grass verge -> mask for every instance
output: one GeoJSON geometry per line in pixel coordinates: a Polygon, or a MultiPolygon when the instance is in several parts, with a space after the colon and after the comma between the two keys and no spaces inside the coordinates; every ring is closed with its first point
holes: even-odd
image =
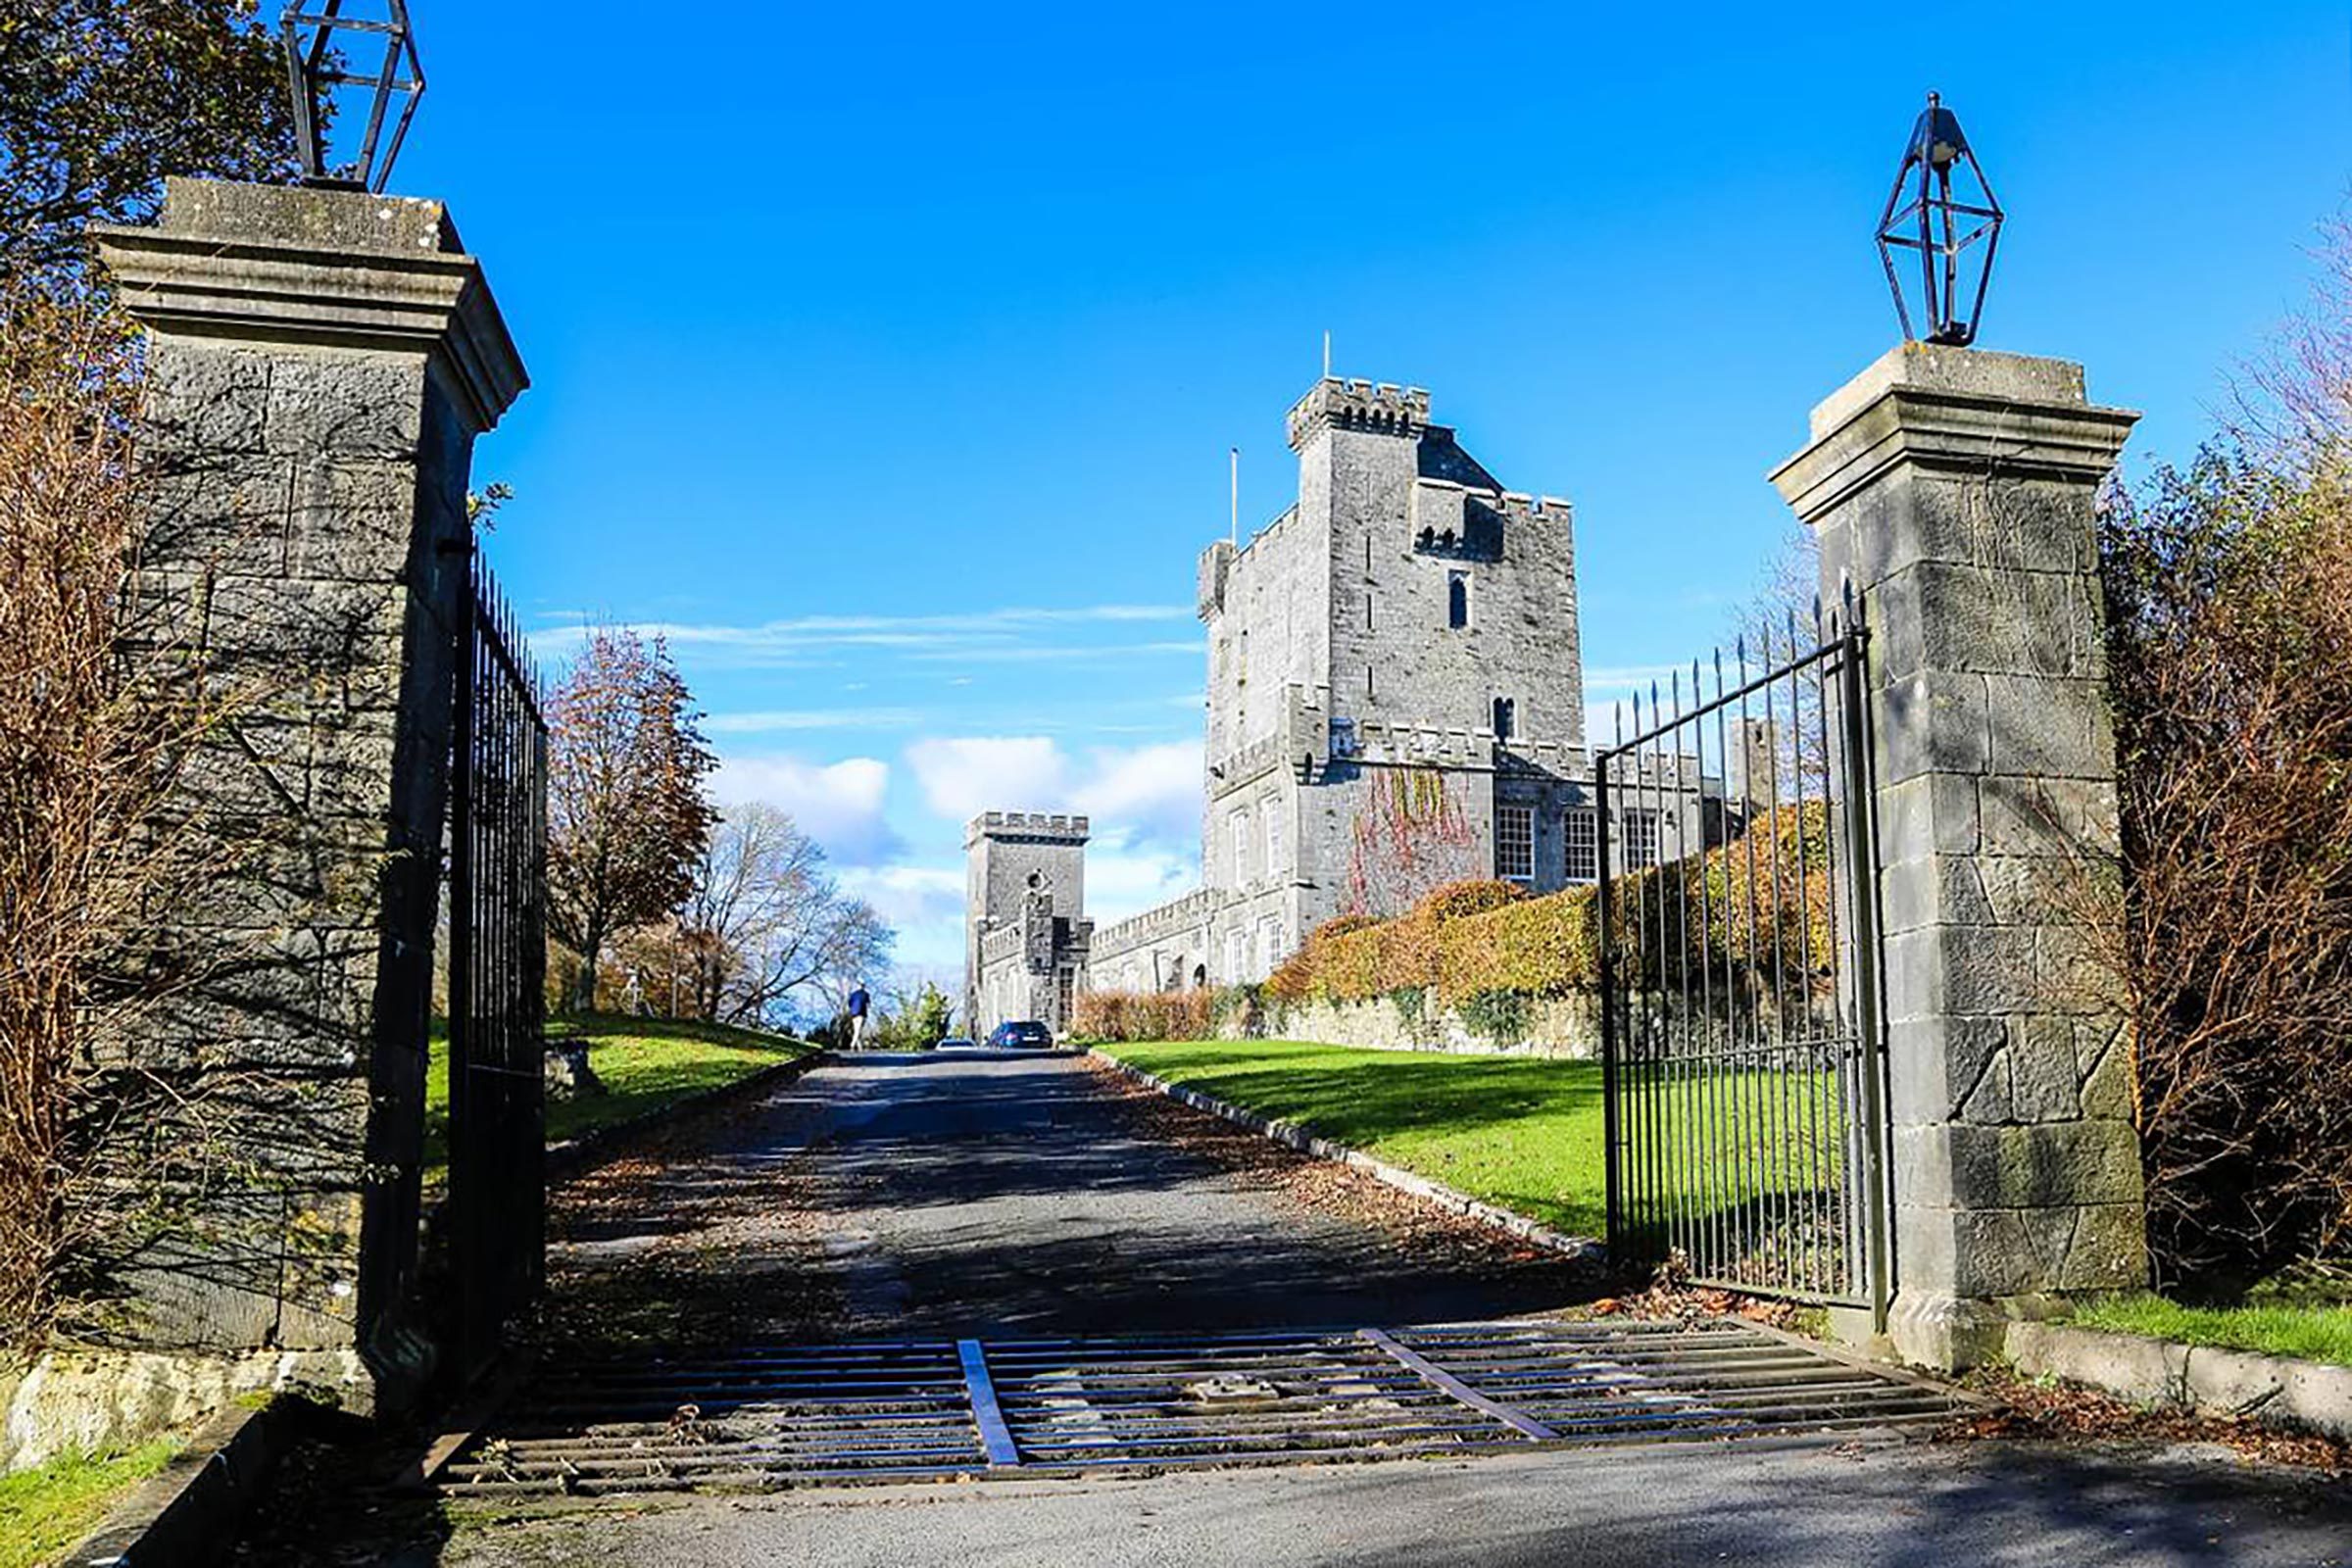
{"type": "Polygon", "coordinates": [[[2071,1318],[2076,1325],[2206,1347],[2241,1350],[2352,1366],[2352,1306],[2269,1304],[2212,1307],[2187,1306],[2145,1292],[2077,1307],[2071,1318]]]}
{"type": "Polygon", "coordinates": [[[0,1479],[0,1568],[37,1568],[50,1563],[99,1524],[111,1504],[128,1488],[162,1470],[178,1449],[176,1442],[159,1441],[109,1457],[74,1456],[0,1479]]]}
{"type": "Polygon", "coordinates": [[[1363,1050],[1287,1041],[1127,1042],[1102,1050],[1159,1078],[1294,1124],[1572,1235],[1600,1236],[1605,1228],[1601,1070],[1592,1062],[1363,1050]]]}
{"type": "MultiPolygon", "coordinates": [[[[679,1099],[727,1086],[774,1065],[813,1054],[817,1047],[785,1036],[695,1021],[602,1015],[563,1021],[565,1028],[589,1042],[589,1062],[609,1093],[547,1102],[547,1137],[556,1143],[648,1113],[679,1099]]],[[[445,1167],[449,1104],[448,1056],[437,1025],[427,1086],[427,1175],[445,1167]]]]}

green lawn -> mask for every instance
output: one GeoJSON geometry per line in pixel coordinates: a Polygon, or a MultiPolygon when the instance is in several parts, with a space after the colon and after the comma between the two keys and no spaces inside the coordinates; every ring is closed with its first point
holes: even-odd
{"type": "MultiPolygon", "coordinates": [[[[687,1020],[594,1015],[558,1025],[589,1040],[590,1064],[610,1093],[547,1102],[548,1140],[558,1142],[649,1112],[679,1098],[729,1085],[760,1070],[814,1053],[815,1047],[783,1036],[687,1020]]],[[[436,1024],[428,1074],[426,1169],[432,1173],[445,1165],[449,1098],[447,1057],[441,1031],[436,1024]]]]}
{"type": "Polygon", "coordinates": [[[42,1467],[0,1478],[0,1568],[35,1568],[51,1562],[99,1524],[109,1506],[126,1488],[162,1470],[177,1450],[177,1444],[164,1440],[107,1458],[76,1457],[62,1459],[42,1467]]]}
{"type": "Polygon", "coordinates": [[[1605,1230],[1600,1066],[1592,1062],[1360,1050],[1293,1041],[1137,1042],[1100,1049],[1166,1080],[1293,1123],[1571,1234],[1597,1237],[1605,1230]]]}
{"type": "Polygon", "coordinates": [[[2352,1366],[2352,1305],[2264,1303],[2222,1307],[2187,1306],[2143,1293],[2077,1308],[2071,1320],[2082,1326],[2210,1347],[2260,1352],[2352,1366]]]}

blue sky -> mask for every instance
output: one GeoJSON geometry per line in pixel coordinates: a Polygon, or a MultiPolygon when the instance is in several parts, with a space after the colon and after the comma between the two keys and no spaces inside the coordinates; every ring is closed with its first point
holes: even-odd
{"type": "Polygon", "coordinates": [[[906,957],[944,974],[956,962],[962,816],[983,806],[1088,808],[1099,818],[1089,905],[1116,916],[1189,884],[1196,848],[1201,647],[1191,605],[1195,554],[1226,527],[1226,448],[1241,446],[1244,527],[1279,513],[1296,484],[1281,415],[1317,373],[1327,328],[1340,373],[1428,386],[1441,418],[1507,484],[1576,502],[1589,694],[1710,645],[1778,544],[1786,514],[1762,475],[1801,441],[1806,412],[1896,335],[1869,236],[1908,125],[1930,86],[1957,108],[2010,215],[1984,345],[2083,360],[2095,398],[2146,411],[2130,462],[2187,453],[2226,395],[2226,376],[2304,295],[2316,224],[2346,196],[2352,41],[2342,5],[1580,6],[816,7],[480,6],[413,0],[430,88],[394,184],[446,199],[491,277],[536,384],[477,455],[477,476],[515,487],[491,551],[545,654],[586,615],[666,625],[726,760],[720,791],[791,808],[903,931],[906,957]]]}

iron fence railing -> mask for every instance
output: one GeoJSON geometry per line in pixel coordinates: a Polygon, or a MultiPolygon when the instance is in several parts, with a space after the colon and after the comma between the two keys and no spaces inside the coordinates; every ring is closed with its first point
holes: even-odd
{"type": "Polygon", "coordinates": [[[543,1277],[547,739],[537,681],[514,617],[477,552],[458,632],[450,843],[449,1024],[451,1256],[458,1354],[466,1371],[477,1368],[496,1352],[505,1327],[537,1294],[543,1277]]]}
{"type": "Polygon", "coordinates": [[[1696,1282],[1873,1310],[1882,1323],[1891,1284],[1885,1077],[1867,722],[1862,684],[1867,636],[1849,617],[1820,616],[1770,635],[1675,675],[1619,713],[1616,742],[1594,757],[1601,844],[1599,891],[1608,1214],[1612,1250],[1638,1262],[1677,1261],[1696,1282]]]}

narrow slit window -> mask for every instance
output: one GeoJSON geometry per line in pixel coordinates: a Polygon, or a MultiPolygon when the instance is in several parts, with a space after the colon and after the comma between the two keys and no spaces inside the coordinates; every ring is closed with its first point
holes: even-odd
{"type": "Polygon", "coordinates": [[[1470,584],[1467,572],[1455,571],[1447,573],[1447,625],[1453,629],[1464,629],[1470,625],[1470,584]]]}
{"type": "Polygon", "coordinates": [[[1509,741],[1515,733],[1515,701],[1507,697],[1495,697],[1492,703],[1492,728],[1497,741],[1509,741]]]}

